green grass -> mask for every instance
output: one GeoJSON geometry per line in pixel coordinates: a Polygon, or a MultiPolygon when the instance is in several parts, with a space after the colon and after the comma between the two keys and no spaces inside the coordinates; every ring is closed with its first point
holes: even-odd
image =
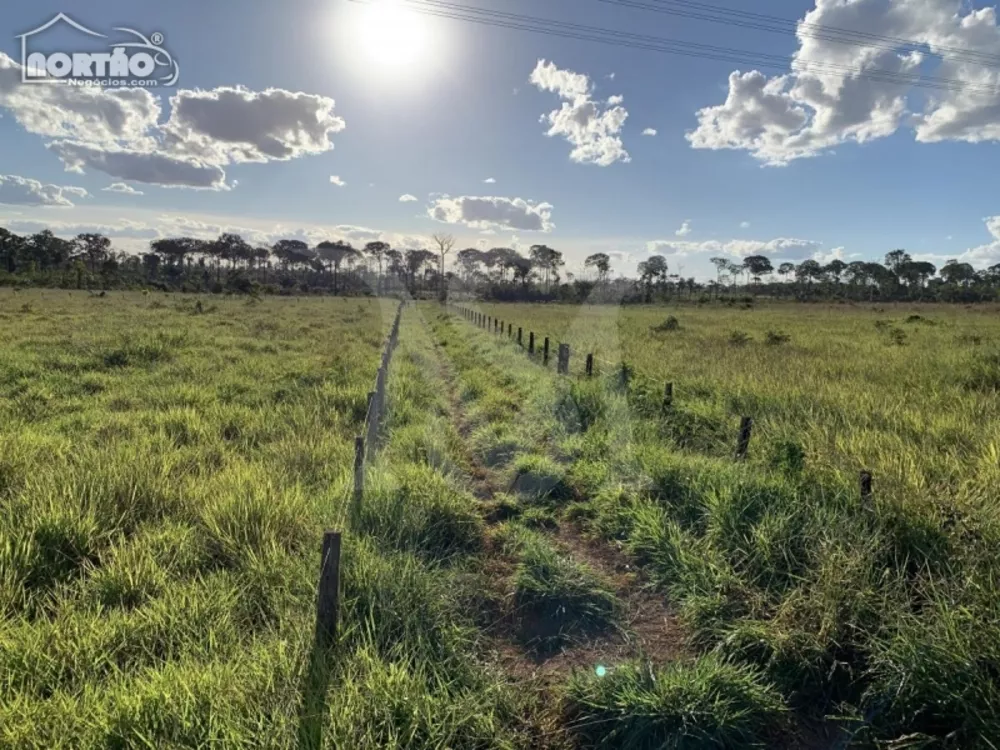
{"type": "Polygon", "coordinates": [[[0,747],[196,747],[523,747],[517,703],[480,657],[474,617],[482,523],[464,486],[457,434],[442,416],[441,385],[419,366],[430,345],[408,315],[390,381],[391,422],[384,454],[368,471],[369,492],[360,512],[349,504],[354,435],[361,432],[366,397],[395,305],[387,301],[275,299],[259,303],[233,299],[199,300],[178,295],[111,294],[104,298],[56,292],[6,293],[0,298],[0,380],[7,394],[0,409],[0,747]],[[343,529],[341,638],[329,651],[313,644],[321,530],[343,529]]]}
{"type": "Polygon", "coordinates": [[[785,711],[780,696],[758,672],[746,667],[730,664],[710,656],[689,664],[677,664],[657,671],[648,665],[624,664],[613,668],[605,675],[581,672],[575,673],[565,688],[565,709],[569,728],[580,747],[631,750],[767,747],[769,738],[782,723],[785,711]]]}
{"type": "MultiPolygon", "coordinates": [[[[502,368],[524,394],[547,393],[550,415],[525,398],[540,426],[512,466],[546,466],[545,477],[567,484],[567,503],[547,503],[627,551],[679,610],[692,649],[753,673],[800,717],[841,719],[857,746],[886,742],[986,748],[1000,734],[996,624],[1000,619],[996,555],[1000,526],[992,491],[1000,461],[995,435],[1000,413],[990,385],[1000,325],[987,311],[942,307],[918,310],[933,325],[908,320],[913,305],[876,312],[864,307],[775,305],[749,310],[683,307],[668,311],[680,321],[677,329],[655,330],[668,314],[661,308],[596,308],[549,305],[492,305],[479,309],[542,335],[560,336],[573,343],[572,377],[561,378],[531,362],[515,345],[462,323],[471,348],[493,346],[479,357],[482,370],[502,368]],[[737,425],[744,414],[756,421],[747,462],[733,461],[737,425]],[[861,468],[875,473],[875,497],[862,503],[857,484],[861,468]],[[598,352],[599,370],[592,380],[582,376],[583,352],[598,352]],[[663,381],[674,382],[674,404],[662,408],[663,381]],[[728,341],[731,330],[745,331],[750,338],[737,348],[728,341]],[[624,359],[635,373],[623,389],[619,364],[624,359]],[[906,331],[903,346],[885,333],[893,325],[906,331]],[[778,344],[768,330],[788,336],[778,344]]],[[[622,742],[638,730],[634,707],[621,706],[622,742]]]]}
{"type": "Polygon", "coordinates": [[[512,546],[518,560],[513,578],[513,603],[521,625],[522,635],[529,644],[542,650],[555,649],[575,639],[611,630],[618,618],[621,606],[611,589],[595,571],[563,554],[540,534],[524,529],[515,534],[512,546]]]}

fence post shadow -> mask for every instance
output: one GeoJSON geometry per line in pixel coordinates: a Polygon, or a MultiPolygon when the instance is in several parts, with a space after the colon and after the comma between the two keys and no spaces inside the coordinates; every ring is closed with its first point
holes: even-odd
{"type": "Polygon", "coordinates": [[[333,671],[335,667],[335,645],[326,645],[319,636],[314,636],[309,658],[308,667],[303,674],[300,686],[300,702],[298,719],[297,744],[298,750],[320,750],[323,746],[323,731],[329,712],[327,698],[333,671]]]}

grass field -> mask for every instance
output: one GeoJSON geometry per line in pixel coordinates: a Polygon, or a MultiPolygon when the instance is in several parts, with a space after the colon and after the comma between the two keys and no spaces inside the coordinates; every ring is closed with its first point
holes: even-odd
{"type": "Polygon", "coordinates": [[[324,298],[253,300],[204,296],[33,292],[0,296],[0,747],[608,748],[793,747],[989,747],[1000,734],[1000,614],[997,557],[999,325],[992,311],[937,307],[602,308],[514,305],[475,308],[572,346],[572,375],[562,378],[518,347],[431,302],[407,306],[391,371],[384,447],[369,469],[362,505],[349,503],[353,448],[396,301],[324,298]],[[314,644],[315,591],[322,529],[344,530],[340,640],[327,650],[314,644]],[[737,424],[744,414],[755,419],[748,461],[733,461],[737,424]],[[861,468],[875,474],[875,496],[863,502],[856,486],[861,468]],[[598,374],[588,379],[581,372],[585,352],[598,354],[598,374]],[[674,383],[674,403],[663,409],[662,387],[674,383]],[[622,360],[634,371],[627,385],[618,376],[622,360]]]}

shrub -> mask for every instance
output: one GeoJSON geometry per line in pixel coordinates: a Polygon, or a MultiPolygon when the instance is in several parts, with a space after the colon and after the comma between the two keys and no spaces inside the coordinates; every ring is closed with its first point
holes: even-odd
{"type": "Polygon", "coordinates": [[[780,331],[768,330],[765,336],[765,343],[768,345],[775,346],[784,344],[790,341],[791,336],[780,331]]]}
{"type": "Polygon", "coordinates": [[[731,346],[742,346],[752,341],[752,337],[745,332],[736,330],[730,333],[728,341],[731,346]]]}
{"type": "Polygon", "coordinates": [[[680,326],[678,319],[674,316],[669,316],[666,320],[652,328],[653,331],[662,332],[666,332],[679,330],[680,326]]]}

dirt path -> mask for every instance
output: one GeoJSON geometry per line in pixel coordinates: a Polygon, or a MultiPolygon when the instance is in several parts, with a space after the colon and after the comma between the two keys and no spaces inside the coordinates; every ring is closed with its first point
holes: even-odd
{"type": "MultiPolygon", "coordinates": [[[[583,563],[603,578],[622,604],[623,611],[619,627],[613,631],[568,643],[554,653],[542,653],[525,645],[517,630],[514,613],[502,606],[491,614],[494,621],[483,623],[504,670],[527,688],[548,694],[575,669],[593,670],[598,666],[611,667],[626,660],[639,659],[661,664],[686,656],[680,624],[661,593],[657,593],[642,576],[625,554],[606,542],[589,539],[569,521],[561,520],[557,530],[543,533],[562,554],[577,563],[583,563]]],[[[434,330],[428,326],[441,381],[445,384],[452,419],[461,437],[467,441],[474,427],[469,421],[461,392],[460,377],[434,330]]],[[[475,452],[465,446],[463,455],[472,477],[474,494],[483,504],[487,522],[495,525],[500,520],[493,511],[497,496],[508,489],[497,472],[486,465],[475,452]]],[[[485,568],[494,599],[501,605],[510,602],[515,561],[494,543],[485,568]]],[[[543,702],[553,707],[558,702],[548,699],[543,702]]]]}

